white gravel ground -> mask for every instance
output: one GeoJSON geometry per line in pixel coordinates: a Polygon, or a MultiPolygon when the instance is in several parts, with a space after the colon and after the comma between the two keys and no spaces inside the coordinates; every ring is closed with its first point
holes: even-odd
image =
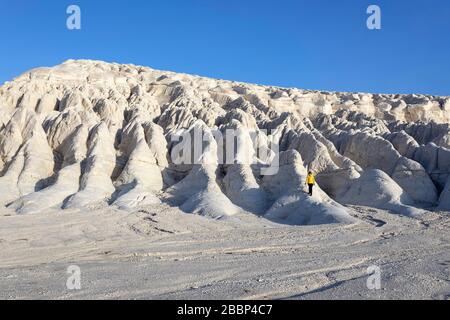
{"type": "Polygon", "coordinates": [[[248,213],[242,213],[228,220],[216,221],[198,216],[185,214],[177,209],[161,204],[128,213],[100,208],[85,212],[70,210],[23,216],[10,215],[5,211],[0,214],[0,299],[450,299],[450,293],[450,219],[447,213],[427,213],[423,218],[414,219],[362,207],[354,207],[359,222],[351,225],[328,225],[301,227],[277,224],[248,213]],[[81,290],[67,290],[67,269],[72,264],[81,268],[81,290]],[[381,269],[381,290],[367,289],[367,268],[375,265],[381,269]]]}

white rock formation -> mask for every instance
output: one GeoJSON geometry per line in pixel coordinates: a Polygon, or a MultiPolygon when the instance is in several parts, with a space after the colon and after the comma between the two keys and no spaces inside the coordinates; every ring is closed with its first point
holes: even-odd
{"type": "Polygon", "coordinates": [[[366,170],[361,177],[352,182],[351,187],[342,195],[338,197],[338,201],[345,203],[356,205],[360,205],[387,210],[400,214],[412,216],[422,213],[422,210],[414,208],[414,200],[393,180],[385,173],[383,171],[374,169],[375,170],[366,170]]]}
{"type": "Polygon", "coordinates": [[[86,145],[88,134],[88,130],[85,125],[80,125],[65,141],[59,148],[60,152],[64,155],[62,167],[58,172],[54,184],[42,190],[30,193],[21,197],[8,205],[9,208],[14,209],[17,213],[24,214],[38,213],[46,209],[56,206],[62,207],[67,199],[72,195],[78,192],[79,188],[79,182],[82,171],[82,162],[86,154],[86,145]]]}
{"type": "Polygon", "coordinates": [[[163,186],[162,174],[154,155],[147,143],[143,125],[140,122],[137,116],[125,128],[122,137],[122,141],[120,147],[122,153],[126,158],[126,164],[115,183],[118,190],[113,203],[120,208],[125,209],[129,209],[141,205],[145,205],[159,203],[159,199],[154,194],[162,190],[163,186]]]}
{"type": "Polygon", "coordinates": [[[265,176],[263,179],[263,186],[271,196],[273,202],[270,208],[265,215],[267,218],[295,225],[305,225],[335,223],[349,223],[354,220],[349,214],[345,208],[331,199],[317,186],[311,198],[307,192],[307,187],[305,183],[307,172],[303,166],[300,154],[297,151],[291,150],[280,153],[279,162],[279,172],[273,176],[265,176]]]}
{"type": "Polygon", "coordinates": [[[115,189],[112,183],[111,176],[115,166],[115,153],[113,141],[107,126],[103,121],[92,129],[90,135],[88,142],[88,146],[87,157],[84,164],[79,188],[79,192],[70,197],[64,205],[64,208],[76,207],[81,208],[88,206],[97,204],[105,201],[114,193],[115,189]]]}
{"type": "Polygon", "coordinates": [[[132,210],[164,201],[180,207],[183,211],[219,218],[246,211],[284,223],[297,224],[350,223],[354,220],[346,204],[370,206],[408,215],[424,212],[415,207],[437,207],[442,210],[450,209],[450,98],[424,95],[389,95],[323,92],[254,85],[155,70],[144,67],[84,60],[71,60],[55,67],[32,70],[0,87],[0,203],[20,214],[37,213],[50,207],[87,209],[91,207],[112,205],[120,209],[132,210]],[[196,154],[193,146],[184,141],[173,141],[174,134],[186,134],[195,140],[196,129],[208,138],[200,141],[201,152],[196,154]],[[306,195],[304,181],[307,170],[315,171],[318,184],[313,198],[306,195]],[[219,138],[228,128],[236,131],[239,144],[234,148],[219,138]],[[189,161],[179,162],[183,156],[172,153],[181,147],[190,155],[189,161]],[[231,161],[222,162],[224,154],[232,154],[231,161]],[[262,173],[269,167],[276,170],[269,175],[262,173]],[[277,146],[282,153],[277,154],[272,146],[277,146]]]}

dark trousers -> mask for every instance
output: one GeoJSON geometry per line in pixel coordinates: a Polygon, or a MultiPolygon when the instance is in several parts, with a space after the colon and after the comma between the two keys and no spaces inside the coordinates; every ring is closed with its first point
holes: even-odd
{"type": "Polygon", "coordinates": [[[309,195],[312,196],[313,194],[313,190],[314,184],[308,184],[309,190],[309,195]]]}

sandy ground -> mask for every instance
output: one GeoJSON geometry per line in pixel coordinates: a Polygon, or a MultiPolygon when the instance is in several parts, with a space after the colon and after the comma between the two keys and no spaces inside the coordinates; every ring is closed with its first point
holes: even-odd
{"type": "Polygon", "coordinates": [[[50,212],[44,214],[21,216],[9,215],[7,211],[0,212],[0,299],[7,299],[422,299],[450,299],[450,215],[446,213],[429,213],[421,219],[413,219],[363,207],[353,207],[360,222],[350,225],[329,225],[302,227],[279,224],[245,213],[231,219],[218,221],[187,214],[166,205],[159,205],[128,213],[100,208],[85,212],[71,210],[50,212]],[[67,290],[67,269],[72,264],[81,268],[81,290],[67,290]],[[367,289],[367,268],[374,265],[381,267],[381,290],[367,289]]]}

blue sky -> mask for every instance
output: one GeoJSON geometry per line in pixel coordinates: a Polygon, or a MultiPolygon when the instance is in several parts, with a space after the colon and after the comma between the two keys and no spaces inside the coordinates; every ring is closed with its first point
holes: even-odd
{"type": "Polygon", "coordinates": [[[217,78],[264,84],[312,89],[340,91],[359,91],[381,93],[422,93],[450,95],[450,0],[317,0],[313,1],[261,0],[130,0],[126,1],[112,0],[53,0],[0,0],[0,33],[2,46],[0,52],[0,83],[9,80],[27,70],[39,66],[52,66],[71,58],[82,58],[143,65],[159,69],[190,73],[217,78]],[[380,5],[382,12],[382,29],[374,32],[366,28],[366,9],[371,4],[380,5]],[[66,28],[66,8],[71,4],[79,5],[82,11],[82,30],[71,31],[66,28]]]}

